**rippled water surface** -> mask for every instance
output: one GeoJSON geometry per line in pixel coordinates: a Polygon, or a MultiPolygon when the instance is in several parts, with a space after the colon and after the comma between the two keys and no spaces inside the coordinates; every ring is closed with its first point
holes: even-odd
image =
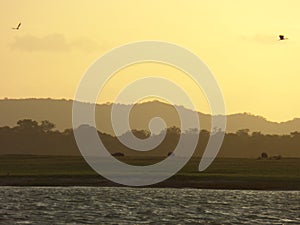
{"type": "Polygon", "coordinates": [[[0,224],[7,224],[198,224],[300,224],[300,191],[255,191],[221,190],[176,189],[128,188],[68,187],[0,187],[0,224]]]}

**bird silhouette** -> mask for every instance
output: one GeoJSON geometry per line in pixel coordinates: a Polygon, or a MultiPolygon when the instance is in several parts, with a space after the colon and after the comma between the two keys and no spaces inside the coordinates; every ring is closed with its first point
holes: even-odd
{"type": "Polygon", "coordinates": [[[12,29],[16,30],[20,30],[19,29],[21,25],[21,22],[20,22],[17,27],[12,28],[12,29]]]}
{"type": "Polygon", "coordinates": [[[279,35],[279,39],[280,41],[285,40],[289,39],[284,37],[286,36],[283,35],[279,35]]]}

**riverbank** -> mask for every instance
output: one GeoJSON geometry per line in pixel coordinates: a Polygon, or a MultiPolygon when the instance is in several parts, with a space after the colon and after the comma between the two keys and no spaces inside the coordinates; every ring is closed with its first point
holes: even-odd
{"type": "MultiPolygon", "coordinates": [[[[273,180],[269,179],[264,181],[255,179],[247,180],[243,178],[239,179],[209,178],[210,177],[202,178],[198,177],[198,178],[186,176],[175,176],[163,182],[147,187],[172,188],[186,188],[209,189],[219,189],[242,190],[300,190],[300,181],[298,180],[291,181],[281,180],[273,180]]],[[[56,175],[58,176],[4,176],[0,177],[0,186],[58,186],[67,187],[71,186],[112,187],[124,187],[123,185],[117,184],[105,179],[98,175],[89,175],[83,176],[77,175],[66,175],[62,176],[56,175]]]]}
{"type": "MultiPolygon", "coordinates": [[[[205,171],[200,173],[197,169],[200,159],[192,159],[179,173],[165,181],[149,187],[172,188],[188,188],[211,189],[240,189],[263,190],[300,190],[300,159],[263,160],[249,159],[236,159],[220,158],[215,160],[211,166],[205,171]]],[[[122,185],[114,183],[102,177],[94,172],[85,162],[81,157],[55,156],[18,156],[7,155],[5,156],[0,156],[0,186],[86,186],[121,187],[122,185]]],[[[123,158],[121,160],[134,165],[146,165],[161,160],[156,158],[149,159],[135,158],[123,158]]]]}

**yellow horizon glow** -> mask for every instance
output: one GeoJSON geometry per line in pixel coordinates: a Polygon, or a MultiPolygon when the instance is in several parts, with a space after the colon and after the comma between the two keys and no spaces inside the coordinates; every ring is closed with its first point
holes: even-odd
{"type": "MultiPolygon", "coordinates": [[[[150,40],[161,40],[177,44],[188,49],[196,54],[208,65],[222,89],[228,114],[247,112],[265,117],[272,121],[286,121],[300,116],[300,105],[298,104],[300,76],[300,17],[300,1],[251,1],[221,0],[216,2],[208,1],[191,1],[187,2],[166,0],[166,1],[81,1],[77,0],[55,1],[40,1],[36,0],[20,1],[0,1],[0,58],[1,62],[0,73],[0,98],[60,98],[73,99],[79,81],[88,67],[103,54],[113,48],[133,41],[150,40]],[[277,41],[279,33],[289,38],[287,41],[277,41]],[[20,31],[11,30],[21,21],[20,31]]],[[[165,77],[186,85],[201,112],[210,113],[206,104],[193,85],[174,70],[148,64],[125,69],[119,73],[128,80],[153,73],[161,73],[165,77]]],[[[111,101],[121,86],[117,77],[104,90],[101,102],[111,101]]]]}

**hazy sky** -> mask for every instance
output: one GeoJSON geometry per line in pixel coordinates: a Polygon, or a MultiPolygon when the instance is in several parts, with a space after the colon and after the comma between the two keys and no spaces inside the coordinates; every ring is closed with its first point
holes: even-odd
{"type": "MultiPolygon", "coordinates": [[[[199,56],[209,67],[215,76],[223,92],[228,113],[245,112],[261,115],[273,121],[284,121],[300,116],[299,98],[300,94],[300,1],[253,0],[249,1],[220,1],[120,1],[53,1],[18,1],[0,1],[0,57],[1,61],[0,74],[0,98],[13,98],[44,97],[73,99],[77,85],[85,71],[99,56],[113,48],[133,41],[148,40],[160,40],[175,43],[187,48],[199,56]],[[277,40],[279,34],[285,34],[289,39],[283,42],[277,40]],[[12,30],[19,22],[23,22],[20,31],[12,30]]],[[[200,91],[180,72],[166,66],[146,63],[121,70],[107,85],[100,98],[102,102],[111,101],[120,88],[130,81],[143,76],[158,74],[185,85],[200,111],[209,112],[202,95],[199,101],[200,91]]]]}

